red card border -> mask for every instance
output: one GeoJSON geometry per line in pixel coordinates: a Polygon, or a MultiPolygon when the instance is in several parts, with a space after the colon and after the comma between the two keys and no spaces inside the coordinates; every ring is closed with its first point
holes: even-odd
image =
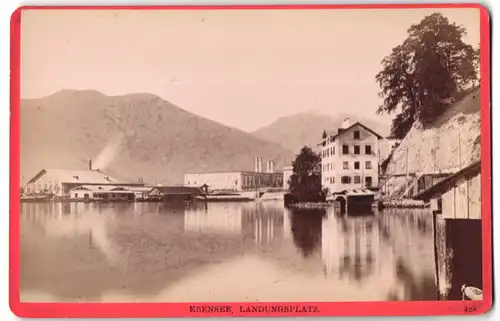
{"type": "Polygon", "coordinates": [[[367,4],[339,5],[251,5],[179,6],[22,6],[13,13],[11,19],[11,89],[10,106],[11,110],[10,127],[10,254],[9,284],[10,308],[19,317],[57,318],[72,317],[190,317],[245,316],[249,317],[264,316],[355,316],[440,315],[481,314],[489,311],[492,305],[492,268],[491,181],[491,119],[490,96],[490,24],[488,10],[479,4],[367,4]],[[190,313],[190,306],[205,306],[211,303],[50,303],[26,303],[20,302],[20,127],[20,55],[21,15],[22,11],[32,9],[127,10],[243,10],[270,9],[274,10],[351,9],[397,9],[432,8],[440,9],[449,8],[474,8],[480,10],[480,19],[481,137],[482,183],[483,289],[484,297],[482,301],[442,301],[421,302],[417,301],[391,302],[353,302],[247,303],[232,303],[224,304],[232,307],[233,314],[216,312],[206,313],[190,313]],[[240,312],[240,308],[269,305],[278,306],[297,306],[314,305],[319,307],[320,312],[302,313],[278,313],[240,312]],[[475,312],[465,312],[465,307],[475,307],[475,312]]]}

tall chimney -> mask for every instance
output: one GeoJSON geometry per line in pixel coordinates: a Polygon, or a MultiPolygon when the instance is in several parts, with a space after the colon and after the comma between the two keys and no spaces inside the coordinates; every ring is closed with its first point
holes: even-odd
{"type": "Polygon", "coordinates": [[[261,173],[263,172],[263,162],[262,164],[263,160],[262,157],[259,157],[259,168],[258,172],[261,173]]]}
{"type": "Polygon", "coordinates": [[[254,170],[255,172],[259,172],[259,159],[260,158],[256,157],[254,159],[254,170]]]}
{"type": "Polygon", "coordinates": [[[270,162],[270,173],[274,173],[275,162],[272,160],[268,161],[270,162]]]}
{"type": "Polygon", "coordinates": [[[271,162],[269,159],[266,163],[266,172],[269,173],[271,172],[271,162]]]}
{"type": "Polygon", "coordinates": [[[89,166],[89,170],[92,170],[92,161],[93,160],[89,159],[88,166],[89,166]]]}

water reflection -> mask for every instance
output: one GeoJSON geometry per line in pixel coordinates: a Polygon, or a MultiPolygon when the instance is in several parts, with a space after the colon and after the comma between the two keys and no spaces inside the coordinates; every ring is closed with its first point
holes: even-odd
{"type": "Polygon", "coordinates": [[[336,216],[334,212],[330,211],[322,226],[323,232],[322,242],[323,246],[322,251],[322,255],[325,266],[325,273],[329,275],[335,275],[341,278],[347,277],[357,282],[359,282],[377,272],[379,267],[378,254],[381,250],[379,242],[379,235],[378,222],[376,218],[372,216],[357,218],[348,218],[336,216]]]}
{"type": "Polygon", "coordinates": [[[72,203],[21,204],[21,291],[23,300],[29,300],[37,293],[43,293],[58,301],[223,301],[227,300],[244,301],[260,300],[279,301],[295,300],[299,301],[318,300],[348,301],[353,300],[435,300],[435,294],[431,216],[421,210],[382,212],[374,216],[348,217],[337,215],[333,208],[300,210],[283,208],[281,201],[256,203],[216,203],[166,204],[156,203],[112,204],[72,203]],[[252,278],[240,277],[252,274],[252,278]]]}
{"type": "Polygon", "coordinates": [[[237,235],[241,234],[242,228],[242,218],[243,212],[241,207],[233,209],[223,206],[217,203],[209,211],[207,206],[192,206],[186,209],[184,219],[184,231],[206,233],[217,233],[222,234],[237,235]]]}
{"type": "Polygon", "coordinates": [[[302,254],[306,257],[310,256],[314,252],[321,248],[322,228],[322,220],[326,213],[325,209],[296,209],[291,212],[290,218],[291,232],[292,230],[294,244],[301,249],[302,254]]]}

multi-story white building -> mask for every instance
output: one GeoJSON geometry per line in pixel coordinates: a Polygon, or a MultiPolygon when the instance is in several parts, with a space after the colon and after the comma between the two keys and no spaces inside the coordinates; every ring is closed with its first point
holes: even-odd
{"type": "Polygon", "coordinates": [[[352,123],[350,119],[345,119],[337,133],[324,133],[321,145],[322,169],[322,188],[328,188],[331,193],[339,193],[346,190],[347,191],[364,188],[377,187],[379,182],[379,148],[378,144],[382,137],[369,128],[358,122],[352,123]]]}

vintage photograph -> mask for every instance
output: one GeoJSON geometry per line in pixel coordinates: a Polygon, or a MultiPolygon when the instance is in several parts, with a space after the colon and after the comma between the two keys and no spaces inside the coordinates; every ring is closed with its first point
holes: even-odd
{"type": "Polygon", "coordinates": [[[481,300],[483,296],[482,217],[481,205],[480,16],[479,8],[385,9],[132,10],[30,9],[21,12],[20,194],[20,302],[313,302],[481,300]]]}

